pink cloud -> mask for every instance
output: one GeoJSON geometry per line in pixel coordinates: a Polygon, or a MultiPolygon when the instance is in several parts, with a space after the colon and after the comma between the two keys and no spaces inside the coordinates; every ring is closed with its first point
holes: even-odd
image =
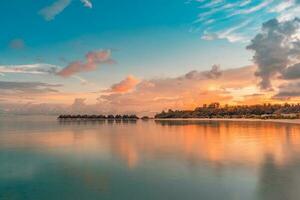
{"type": "Polygon", "coordinates": [[[69,77],[75,74],[82,72],[87,72],[96,70],[99,65],[104,64],[111,64],[115,62],[111,59],[111,51],[109,50],[101,50],[103,51],[91,52],[87,53],[85,57],[86,58],[85,62],[81,61],[75,61],[71,63],[63,69],[56,74],[63,77],[69,77]]]}
{"type": "Polygon", "coordinates": [[[131,75],[130,75],[125,79],[116,84],[112,85],[111,90],[111,92],[120,93],[128,92],[135,88],[135,87],[139,82],[139,80],[133,76],[131,75]]]}
{"type": "MultiPolygon", "coordinates": [[[[138,80],[135,76],[129,76],[100,93],[80,93],[67,96],[68,94],[61,92],[53,94],[54,93],[41,94],[38,96],[33,96],[33,101],[37,103],[36,105],[25,106],[19,105],[7,105],[20,94],[10,94],[14,96],[7,97],[7,95],[0,95],[0,99],[6,100],[0,104],[0,112],[9,108],[9,112],[18,113],[49,113],[98,114],[130,114],[135,113],[141,116],[146,115],[152,116],[157,112],[168,109],[193,109],[200,105],[218,101],[222,104],[244,104],[242,103],[254,104],[268,102],[278,102],[279,100],[272,98],[277,91],[272,91],[259,95],[252,94],[260,94],[260,90],[258,86],[259,78],[254,74],[258,67],[252,66],[239,68],[222,70],[221,69],[215,70],[214,66],[212,70],[202,71],[192,71],[177,77],[170,78],[142,79],[138,80]],[[68,96],[64,106],[60,105],[55,106],[52,104],[47,105],[48,111],[46,112],[46,106],[38,106],[45,102],[58,102],[58,98],[64,99],[68,96]],[[75,99],[73,104],[69,105],[71,100],[75,99]]],[[[280,82],[276,83],[277,89],[283,82],[279,80],[280,82]]],[[[285,92],[284,88],[280,87],[281,91],[285,92]]]]}
{"type": "Polygon", "coordinates": [[[232,90],[237,91],[241,91],[240,98],[243,98],[245,88],[251,86],[255,87],[257,83],[257,77],[253,76],[257,67],[251,66],[240,68],[223,70],[217,69],[217,76],[208,76],[208,74],[215,72],[215,67],[207,71],[193,71],[178,77],[170,78],[161,78],[145,80],[142,80],[131,87],[123,87],[124,83],[129,82],[128,78],[122,81],[118,84],[113,85],[108,91],[125,91],[123,92],[114,92],[110,94],[103,94],[98,98],[99,102],[98,107],[106,111],[128,112],[132,111],[139,114],[149,114],[157,112],[163,109],[192,109],[205,103],[210,103],[213,101],[218,101],[223,104],[230,103],[234,103],[237,94],[232,94],[232,90]],[[128,91],[127,88],[131,88],[128,91]]]}

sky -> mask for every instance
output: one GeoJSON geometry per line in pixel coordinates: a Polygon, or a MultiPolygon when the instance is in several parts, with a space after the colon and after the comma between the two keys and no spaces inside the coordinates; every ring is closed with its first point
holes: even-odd
{"type": "Polygon", "coordinates": [[[240,104],[298,102],[300,94],[299,86],[300,70],[300,19],[300,0],[142,0],[114,0],[46,0],[42,1],[26,0],[2,0],[0,8],[0,23],[3,31],[0,35],[0,113],[21,114],[99,113],[131,113],[152,115],[164,109],[192,109],[203,104],[217,101],[223,104],[240,104]]]}

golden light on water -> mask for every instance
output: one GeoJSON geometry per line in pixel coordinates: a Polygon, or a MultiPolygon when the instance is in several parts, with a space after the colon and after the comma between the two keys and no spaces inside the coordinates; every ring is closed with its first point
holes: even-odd
{"type": "Polygon", "coordinates": [[[265,122],[218,122],[203,123],[200,125],[196,123],[185,124],[178,126],[173,122],[164,121],[158,122],[138,123],[134,125],[126,124],[121,124],[113,126],[106,124],[100,125],[101,129],[92,129],[77,131],[71,129],[52,132],[48,132],[41,134],[37,133],[15,134],[2,134],[0,137],[0,144],[2,148],[9,146],[16,148],[32,148],[46,153],[65,154],[71,151],[86,155],[98,157],[105,157],[114,156],[125,162],[130,169],[136,166],[145,159],[157,158],[167,156],[171,156],[183,161],[196,163],[205,161],[214,164],[239,164],[249,166],[257,166],[264,160],[265,156],[271,155],[278,165],[284,165],[288,163],[292,154],[296,152],[300,154],[300,143],[299,126],[295,125],[288,125],[265,122]],[[112,134],[112,132],[117,132],[117,134],[112,134]]]}

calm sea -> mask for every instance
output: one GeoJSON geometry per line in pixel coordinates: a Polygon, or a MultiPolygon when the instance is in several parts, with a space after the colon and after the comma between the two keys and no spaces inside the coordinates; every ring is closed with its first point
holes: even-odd
{"type": "Polygon", "coordinates": [[[264,122],[192,121],[165,121],[109,122],[105,121],[91,122],[60,122],[52,117],[0,117],[0,199],[19,200],[50,200],[54,199],[71,200],[141,200],[234,200],[288,200],[300,200],[300,126],[291,124],[264,122]]]}

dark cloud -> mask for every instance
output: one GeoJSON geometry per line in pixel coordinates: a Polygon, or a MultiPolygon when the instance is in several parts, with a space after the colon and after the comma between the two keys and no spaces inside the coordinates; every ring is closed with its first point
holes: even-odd
{"type": "Polygon", "coordinates": [[[300,95],[300,91],[297,92],[293,91],[282,91],[280,92],[273,97],[276,99],[289,99],[293,97],[299,97],[300,95]]]}
{"type": "Polygon", "coordinates": [[[53,92],[57,92],[59,91],[53,88],[61,87],[63,85],[57,84],[51,84],[39,82],[16,82],[0,81],[0,90],[3,92],[13,92],[11,91],[17,92],[28,93],[26,94],[33,93],[38,93],[53,92]]]}
{"type": "Polygon", "coordinates": [[[277,94],[272,98],[281,99],[288,99],[294,97],[300,97],[300,82],[293,82],[295,83],[290,83],[282,85],[279,87],[279,91],[278,94],[277,94]]]}
{"type": "Polygon", "coordinates": [[[288,80],[299,79],[300,77],[300,63],[298,63],[296,64],[291,66],[287,68],[283,71],[281,79],[282,78],[286,80],[288,80]]]}
{"type": "Polygon", "coordinates": [[[222,75],[222,71],[221,70],[220,65],[213,65],[211,70],[207,72],[204,72],[204,74],[207,78],[214,79],[218,78],[222,75]]]}
{"type": "Polygon", "coordinates": [[[222,76],[222,72],[220,66],[221,65],[213,65],[210,71],[199,72],[195,70],[191,71],[186,74],[184,78],[189,79],[216,79],[222,76]]]}
{"type": "Polygon", "coordinates": [[[276,19],[270,20],[263,24],[262,27],[261,33],[257,34],[248,47],[246,48],[255,52],[253,59],[258,66],[258,70],[255,74],[261,78],[260,85],[262,89],[268,89],[272,88],[271,80],[278,74],[282,74],[291,63],[292,65],[295,58],[299,60],[300,50],[300,40],[294,37],[300,27],[300,21],[297,17],[296,19],[290,21],[280,22],[276,19]]]}
{"type": "Polygon", "coordinates": [[[265,95],[263,94],[256,93],[252,94],[243,96],[247,98],[250,97],[262,97],[265,95]]]}

